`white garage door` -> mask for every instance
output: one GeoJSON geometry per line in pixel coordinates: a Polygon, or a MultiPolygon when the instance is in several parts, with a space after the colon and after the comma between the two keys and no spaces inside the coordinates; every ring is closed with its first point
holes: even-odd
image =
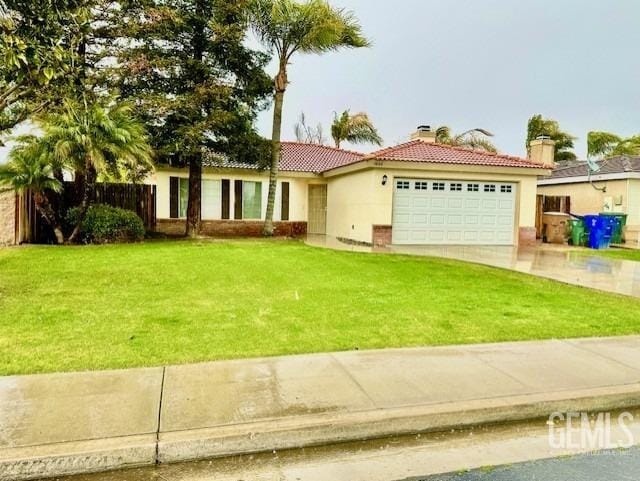
{"type": "Polygon", "coordinates": [[[423,244],[458,245],[472,244],[479,245],[513,245],[516,198],[516,184],[511,183],[421,179],[394,179],[393,217],[393,243],[413,245],[423,244]]]}

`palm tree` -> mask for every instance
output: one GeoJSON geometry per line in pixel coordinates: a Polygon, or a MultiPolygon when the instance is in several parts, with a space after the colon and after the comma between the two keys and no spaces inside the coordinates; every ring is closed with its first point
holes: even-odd
{"type": "Polygon", "coordinates": [[[333,139],[337,148],[340,148],[342,141],[347,141],[353,143],[372,143],[381,146],[383,141],[367,114],[362,112],[353,115],[347,110],[340,115],[334,112],[334,120],[331,129],[333,139]]]}
{"type": "Polygon", "coordinates": [[[36,209],[53,230],[58,244],[64,243],[64,237],[60,221],[49,201],[47,192],[61,192],[62,184],[55,176],[55,171],[59,168],[52,161],[49,150],[44,141],[33,136],[24,136],[17,139],[18,145],[11,150],[8,163],[0,167],[0,185],[8,186],[19,193],[31,192],[36,209]]]}
{"type": "Polygon", "coordinates": [[[588,132],[587,142],[589,158],[603,158],[620,155],[640,155],[640,135],[633,136],[628,138],[624,138],[612,133],[597,131],[588,132]]]}
{"type": "Polygon", "coordinates": [[[561,130],[559,123],[552,119],[544,119],[540,113],[531,117],[528,122],[527,131],[526,147],[529,154],[531,142],[541,136],[546,136],[555,142],[555,157],[556,161],[571,161],[577,158],[576,154],[572,151],[576,138],[567,132],[561,130]]]}
{"type": "Polygon", "coordinates": [[[471,129],[459,134],[452,134],[451,129],[447,126],[440,126],[436,131],[436,142],[443,144],[454,146],[464,147],[496,153],[497,149],[493,143],[487,137],[493,137],[493,134],[485,129],[479,128],[471,129]]]}
{"type": "Polygon", "coordinates": [[[111,106],[103,106],[97,103],[80,105],[67,103],[61,113],[47,117],[43,125],[44,138],[51,149],[51,154],[57,162],[71,164],[77,175],[81,175],[84,180],[82,197],[78,222],[68,240],[74,242],[80,231],[80,226],[89,207],[98,171],[116,176],[121,169],[136,166],[152,168],[151,151],[143,125],[134,119],[131,114],[131,107],[127,104],[119,104],[111,106]]]}
{"type": "Polygon", "coordinates": [[[307,0],[302,3],[292,0],[252,0],[250,11],[250,23],[257,38],[268,50],[276,53],[278,61],[278,72],[274,79],[275,89],[272,140],[272,153],[270,171],[268,200],[264,231],[264,235],[273,236],[273,218],[279,159],[281,154],[281,136],[283,103],[288,81],[287,69],[293,55],[297,53],[320,54],[344,48],[368,47],[369,41],[361,34],[361,27],[352,13],[344,10],[332,7],[326,0],[307,0]]]}

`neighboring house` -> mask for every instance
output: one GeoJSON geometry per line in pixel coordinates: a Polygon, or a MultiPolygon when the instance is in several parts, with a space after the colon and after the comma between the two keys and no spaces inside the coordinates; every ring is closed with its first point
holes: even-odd
{"type": "Polygon", "coordinates": [[[640,244],[640,157],[619,156],[598,162],[600,169],[597,173],[590,174],[588,164],[584,162],[555,169],[550,176],[540,179],[538,183],[538,193],[550,196],[570,196],[572,213],[580,215],[607,212],[619,212],[628,214],[626,234],[627,243],[640,244]]]}
{"type": "MultiPolygon", "coordinates": [[[[366,155],[319,145],[283,142],[276,198],[276,233],[281,235],[324,234],[345,240],[377,245],[398,244],[443,244],[508,245],[535,243],[536,184],[538,176],[549,175],[553,159],[553,142],[538,139],[532,143],[530,160],[448,146],[435,143],[435,133],[428,127],[421,127],[413,136],[413,141],[366,155]]],[[[208,165],[203,172],[202,212],[204,233],[212,235],[259,235],[265,215],[269,173],[245,164],[208,165]]],[[[184,232],[188,191],[188,170],[160,166],[148,181],[157,185],[157,225],[160,232],[179,234],[184,232]]]]}

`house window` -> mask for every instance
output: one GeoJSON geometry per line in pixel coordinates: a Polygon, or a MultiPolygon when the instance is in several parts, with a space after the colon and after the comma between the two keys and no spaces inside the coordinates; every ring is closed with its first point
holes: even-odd
{"type": "Polygon", "coordinates": [[[512,193],[512,186],[508,185],[502,185],[501,188],[501,193],[512,193]]]}
{"type": "Polygon", "coordinates": [[[242,219],[260,219],[262,216],[262,182],[256,182],[244,181],[242,184],[242,219]]]}
{"type": "Polygon", "coordinates": [[[434,182],[433,185],[433,190],[436,191],[444,191],[445,189],[445,183],[443,182],[434,182]]]}
{"type": "Polygon", "coordinates": [[[496,185],[492,184],[487,184],[485,185],[484,186],[484,192],[488,192],[486,193],[492,192],[496,192],[496,185]]]}
{"type": "Polygon", "coordinates": [[[458,192],[462,191],[462,184],[460,183],[451,183],[450,186],[450,191],[454,191],[458,192]]]}
{"type": "Polygon", "coordinates": [[[179,178],[178,201],[178,218],[187,218],[187,211],[189,192],[189,178],[179,178]]]}
{"type": "Polygon", "coordinates": [[[415,190],[427,190],[428,188],[428,182],[415,182],[415,190]]]}
{"type": "Polygon", "coordinates": [[[467,184],[467,191],[470,192],[479,192],[479,184],[467,184]]]}
{"type": "Polygon", "coordinates": [[[410,189],[410,185],[409,181],[397,181],[396,184],[396,188],[399,190],[406,190],[410,189]]]}

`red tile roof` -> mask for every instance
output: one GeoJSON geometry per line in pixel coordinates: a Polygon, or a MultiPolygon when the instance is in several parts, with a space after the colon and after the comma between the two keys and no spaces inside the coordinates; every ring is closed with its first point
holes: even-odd
{"type": "Polygon", "coordinates": [[[377,151],[367,155],[365,159],[373,159],[403,161],[427,163],[437,163],[473,165],[503,167],[544,168],[540,165],[521,158],[465,148],[433,143],[429,143],[419,140],[415,140],[410,142],[377,151]]]}
{"type": "Polygon", "coordinates": [[[284,171],[320,173],[324,171],[350,164],[364,159],[364,154],[322,145],[293,142],[282,142],[282,154],[278,169],[284,171]]]}

